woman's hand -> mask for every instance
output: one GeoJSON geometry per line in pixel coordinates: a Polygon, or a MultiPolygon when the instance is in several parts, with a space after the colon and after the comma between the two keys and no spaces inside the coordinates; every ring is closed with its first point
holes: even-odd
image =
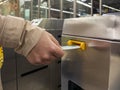
{"type": "Polygon", "coordinates": [[[38,42],[36,46],[35,44],[35,46],[30,52],[27,57],[28,61],[32,64],[36,64],[34,65],[41,64],[48,64],[53,60],[54,60],[63,56],[64,54],[63,49],[62,51],[61,47],[56,39],[49,33],[45,31],[41,36],[40,40],[38,42]]]}

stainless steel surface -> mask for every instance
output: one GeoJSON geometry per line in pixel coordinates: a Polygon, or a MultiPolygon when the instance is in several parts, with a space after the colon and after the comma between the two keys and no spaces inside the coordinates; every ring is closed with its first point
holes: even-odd
{"type": "Polygon", "coordinates": [[[40,70],[39,70],[35,72],[24,75],[21,74],[21,76],[19,76],[18,81],[18,90],[50,90],[50,81],[51,83],[50,78],[50,73],[49,75],[50,72],[48,66],[47,68],[40,70]]]}
{"type": "Polygon", "coordinates": [[[41,4],[41,0],[38,0],[38,18],[42,17],[40,15],[40,7],[39,7],[41,4]]]}
{"type": "Polygon", "coordinates": [[[60,0],[60,18],[63,19],[63,0],[60,0]]]}
{"type": "Polygon", "coordinates": [[[64,28],[63,33],[64,34],[66,34],[76,36],[88,37],[95,38],[107,39],[114,40],[120,40],[120,17],[115,16],[111,15],[112,16],[107,15],[109,16],[94,16],[94,18],[92,17],[75,18],[71,19],[67,19],[65,20],[63,28],[64,28]]]}
{"type": "Polygon", "coordinates": [[[30,11],[30,20],[34,19],[33,18],[33,0],[31,0],[30,4],[31,2],[30,11]]]}
{"type": "Polygon", "coordinates": [[[103,6],[102,1],[104,0],[99,0],[99,14],[102,15],[102,4],[103,6]]]}
{"type": "MultiPolygon", "coordinates": [[[[108,83],[108,77],[107,77],[109,73],[109,49],[110,48],[106,47],[104,49],[102,45],[100,48],[97,45],[99,44],[94,44],[92,48],[92,46],[90,47],[88,46],[87,49],[86,51],[82,51],[78,49],[77,50],[73,50],[65,51],[65,55],[62,60],[62,90],[70,90],[67,88],[68,86],[67,84],[69,80],[73,81],[75,83],[85,90],[109,90],[107,89],[108,83]],[[101,50],[99,50],[103,48],[102,52],[101,54],[101,50]],[[65,83],[66,81],[66,85],[65,83]]],[[[103,43],[102,41],[98,41],[86,39],[73,37],[65,37],[66,40],[72,39],[77,40],[81,40],[86,42],[87,44],[87,46],[90,42],[90,44],[96,43],[94,42],[99,43],[103,45],[103,43]]],[[[104,44],[108,44],[106,43],[104,42],[104,44]]]]}
{"type": "Polygon", "coordinates": [[[74,15],[73,13],[73,18],[75,18],[77,13],[76,10],[76,3],[77,5],[76,1],[78,0],[74,0],[73,3],[73,11],[74,15]]]}
{"type": "Polygon", "coordinates": [[[81,49],[76,49],[65,51],[65,54],[63,58],[62,59],[62,65],[61,67],[62,71],[61,75],[62,81],[62,90],[120,90],[120,67],[119,69],[120,63],[120,43],[119,31],[120,31],[118,27],[120,26],[119,21],[114,17],[110,18],[112,17],[87,17],[88,18],[73,19],[69,19],[65,20],[62,37],[62,44],[63,46],[67,45],[66,41],[71,40],[84,41],[86,44],[86,50],[82,51],[81,49]],[[76,85],[71,86],[71,82],[75,84],[76,85]]]}
{"type": "Polygon", "coordinates": [[[51,13],[51,4],[50,0],[46,0],[48,1],[48,18],[52,17],[51,16],[50,11],[51,13]]]}
{"type": "Polygon", "coordinates": [[[93,16],[93,0],[91,0],[91,16],[93,16]]]}

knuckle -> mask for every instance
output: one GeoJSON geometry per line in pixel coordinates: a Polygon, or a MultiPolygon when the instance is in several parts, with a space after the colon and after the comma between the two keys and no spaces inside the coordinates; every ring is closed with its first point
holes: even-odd
{"type": "Polygon", "coordinates": [[[43,62],[45,60],[51,59],[49,58],[51,57],[47,54],[44,54],[42,57],[43,62]]]}
{"type": "Polygon", "coordinates": [[[29,58],[28,60],[31,64],[36,65],[43,63],[42,62],[40,58],[29,58]]]}
{"type": "Polygon", "coordinates": [[[36,59],[34,63],[35,64],[41,64],[42,63],[41,59],[36,59]]]}
{"type": "Polygon", "coordinates": [[[55,52],[56,50],[56,48],[52,46],[51,48],[50,46],[50,52],[55,52]]]}

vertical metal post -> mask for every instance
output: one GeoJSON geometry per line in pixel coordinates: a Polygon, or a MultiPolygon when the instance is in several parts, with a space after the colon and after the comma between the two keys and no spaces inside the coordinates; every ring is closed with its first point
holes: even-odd
{"type": "Polygon", "coordinates": [[[24,1],[23,12],[23,18],[25,18],[25,0],[24,1]]]}
{"type": "Polygon", "coordinates": [[[91,0],[91,16],[93,16],[93,0],[91,0]]]}
{"type": "Polygon", "coordinates": [[[52,17],[51,16],[51,4],[50,0],[48,0],[48,18],[52,17]]]}
{"type": "Polygon", "coordinates": [[[76,1],[78,0],[74,0],[73,3],[73,16],[75,19],[76,15],[76,1]]]}
{"type": "Polygon", "coordinates": [[[19,10],[20,6],[19,8],[20,5],[19,0],[15,0],[15,3],[17,6],[16,5],[17,9],[15,9],[15,14],[16,16],[20,16],[20,8],[19,10]]]}
{"type": "Polygon", "coordinates": [[[102,0],[99,0],[99,14],[102,15],[102,0]]]}
{"type": "Polygon", "coordinates": [[[33,0],[31,0],[31,4],[30,11],[30,20],[32,20],[33,14],[33,0]]]}
{"type": "Polygon", "coordinates": [[[62,20],[63,16],[63,0],[60,0],[60,17],[62,20]]]}
{"type": "Polygon", "coordinates": [[[40,14],[40,6],[41,2],[42,1],[38,0],[38,17],[39,19],[41,15],[40,14]]]}

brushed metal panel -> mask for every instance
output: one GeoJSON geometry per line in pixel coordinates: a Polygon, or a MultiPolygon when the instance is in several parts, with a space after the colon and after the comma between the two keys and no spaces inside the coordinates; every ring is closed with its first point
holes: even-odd
{"type": "MultiPolygon", "coordinates": [[[[84,89],[87,90],[108,90],[109,74],[110,52],[110,43],[99,40],[86,39],[82,38],[72,37],[68,36],[70,37],[66,37],[62,39],[65,41],[66,41],[70,39],[77,40],[81,41],[81,40],[86,42],[87,44],[87,49],[85,51],[81,51],[80,49],[73,50],[69,50],[65,51],[65,54],[63,58],[62,59],[62,90],[68,90],[68,86],[66,86],[68,82],[68,80],[71,80],[76,83],[84,89]]],[[[63,45],[65,45],[64,42],[63,45]]]]}
{"type": "Polygon", "coordinates": [[[62,90],[68,90],[68,81],[71,80],[82,88],[86,90],[120,90],[120,67],[119,69],[120,63],[120,42],[116,41],[103,40],[101,39],[87,38],[72,36],[67,35],[63,35],[62,40],[62,45],[66,45],[66,42],[71,39],[73,40],[84,41],[85,41],[87,45],[87,49],[84,51],[83,51],[79,49],[73,50],[69,50],[65,51],[65,54],[63,58],[62,59],[62,90]]]}
{"type": "Polygon", "coordinates": [[[109,75],[110,73],[109,80],[109,90],[120,90],[120,67],[119,69],[120,65],[120,42],[112,42],[111,45],[111,54],[110,59],[111,57],[110,62],[110,68],[109,75]]]}
{"type": "Polygon", "coordinates": [[[18,90],[50,90],[50,76],[48,71],[49,71],[48,67],[47,69],[44,69],[37,72],[32,73],[28,75],[24,76],[18,78],[18,90]]]}
{"type": "Polygon", "coordinates": [[[79,18],[67,19],[64,20],[63,33],[63,34],[75,36],[81,36],[85,37],[98,38],[105,39],[116,40],[120,40],[120,17],[115,16],[111,15],[107,15],[109,16],[103,16],[87,17],[79,18]]]}

